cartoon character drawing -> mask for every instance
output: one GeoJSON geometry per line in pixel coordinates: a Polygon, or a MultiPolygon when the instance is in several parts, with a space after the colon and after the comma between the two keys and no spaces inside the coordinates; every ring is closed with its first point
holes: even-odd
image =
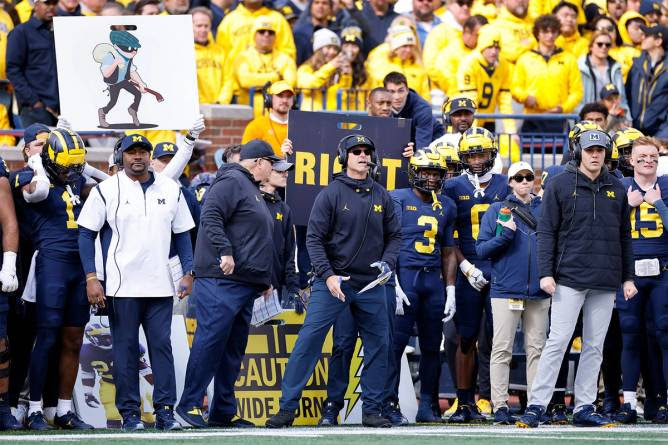
{"type": "MultiPolygon", "coordinates": [[[[109,124],[106,119],[107,115],[115,106],[118,100],[121,90],[125,90],[133,96],[133,101],[127,111],[135,128],[149,128],[155,125],[141,123],[138,114],[139,106],[144,93],[152,94],[159,103],[165,100],[160,93],[148,88],[140,76],[134,63],[134,59],[141,45],[137,37],[126,30],[119,30],[115,29],[110,31],[110,43],[101,43],[95,46],[93,53],[94,60],[100,64],[100,69],[109,94],[109,103],[98,110],[99,126],[103,128],[117,127],[117,125],[109,124]]],[[[121,123],[120,127],[130,125],[121,123]]]]}

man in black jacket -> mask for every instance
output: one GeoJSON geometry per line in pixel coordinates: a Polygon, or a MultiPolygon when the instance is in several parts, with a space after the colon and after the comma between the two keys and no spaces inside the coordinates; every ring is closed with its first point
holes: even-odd
{"type": "Polygon", "coordinates": [[[396,72],[390,72],[383,80],[384,86],[392,95],[392,117],[411,119],[411,142],[414,142],[417,149],[428,147],[432,141],[444,135],[444,129],[442,124],[434,118],[431,106],[427,101],[422,98],[414,91],[408,88],[407,80],[404,74],[396,72]]]}
{"type": "Polygon", "coordinates": [[[376,164],[374,143],[363,135],[348,135],[339,142],[339,159],[346,172],[334,176],[332,183],[320,192],[314,204],[308,224],[307,246],[317,277],[311,291],[311,300],[304,323],[285,370],[282,382],[282,395],[280,399],[280,411],[266,422],[266,427],[279,428],[292,425],[302,392],[310,377],[320,356],[325,337],[341,312],[349,307],[358,326],[364,348],[364,370],[362,374],[363,425],[373,427],[390,427],[390,422],[380,415],[386,385],[388,350],[388,327],[387,302],[384,285],[389,279],[396,262],[401,240],[400,226],[390,197],[386,190],[369,176],[369,163],[373,158],[376,164]],[[378,279],[376,286],[366,286],[378,279]],[[376,267],[382,272],[378,276],[376,267]]]}
{"type": "Polygon", "coordinates": [[[195,427],[238,427],[253,426],[243,419],[232,420],[237,410],[234,394],[234,386],[245,350],[254,300],[261,294],[267,296],[271,289],[273,255],[266,255],[273,250],[273,224],[272,219],[257,184],[267,179],[275,162],[279,161],[268,143],[258,140],[253,140],[242,146],[239,163],[226,164],[219,170],[217,178],[207,192],[207,199],[202,210],[194,260],[197,328],[187,366],[184,390],[176,412],[185,422],[195,427]],[[200,409],[207,386],[215,376],[214,398],[210,404],[208,424],[203,420],[200,409]]]}
{"type": "Polygon", "coordinates": [[[605,167],[605,156],[612,151],[612,142],[608,134],[600,130],[586,130],[574,140],[574,160],[568,163],[565,172],[555,177],[545,189],[542,211],[538,226],[538,261],[541,289],[552,296],[551,320],[549,337],[541,355],[526,412],[517,423],[519,427],[537,427],[552,395],[563,356],[569,344],[581,309],[583,309],[583,345],[575,382],[575,405],[573,423],[577,426],[611,426],[613,421],[595,412],[594,405],[596,400],[603,345],[611,316],[617,289],[622,285],[624,298],[628,300],[638,293],[634,284],[633,253],[631,242],[630,210],[625,188],[605,167]]]}

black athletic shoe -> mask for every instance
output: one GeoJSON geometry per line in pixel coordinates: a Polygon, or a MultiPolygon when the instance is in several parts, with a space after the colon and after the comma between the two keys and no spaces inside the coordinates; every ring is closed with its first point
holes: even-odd
{"type": "Polygon", "coordinates": [[[409,421],[403,414],[400,409],[399,403],[391,402],[387,404],[386,408],[383,413],[383,416],[391,422],[393,426],[404,426],[409,425],[409,421]]]}
{"type": "Polygon", "coordinates": [[[567,410],[565,405],[559,404],[555,404],[552,409],[552,411],[549,419],[549,423],[553,425],[566,425],[569,423],[567,415],[567,410]]]}
{"type": "Polygon", "coordinates": [[[451,423],[471,423],[472,418],[471,407],[468,405],[459,403],[456,411],[449,417],[448,422],[451,423]]]}
{"type": "Polygon", "coordinates": [[[39,412],[35,412],[27,418],[27,425],[28,429],[38,431],[46,431],[55,429],[48,422],[41,411],[37,411],[39,412]]]}
{"type": "Polygon", "coordinates": [[[58,427],[62,429],[75,430],[85,430],[94,429],[93,426],[88,424],[82,421],[74,412],[70,411],[63,416],[56,415],[54,418],[54,424],[58,427]]]}
{"type": "Polygon", "coordinates": [[[174,418],[174,412],[172,406],[161,406],[155,410],[155,419],[156,417],[155,426],[156,429],[170,431],[181,430],[182,428],[181,424],[174,418]]]}
{"type": "Polygon", "coordinates": [[[227,420],[219,420],[210,417],[208,420],[208,427],[227,428],[237,428],[241,429],[248,428],[254,428],[255,424],[247,420],[242,418],[235,415],[231,419],[227,420]]]}
{"type": "Polygon", "coordinates": [[[363,426],[374,428],[389,428],[393,425],[391,422],[380,414],[363,414],[362,418],[362,422],[363,426]]]}
{"type": "Polygon", "coordinates": [[[208,426],[207,422],[203,418],[201,410],[199,407],[193,407],[188,411],[180,405],[176,407],[175,412],[181,419],[189,425],[195,428],[207,428],[208,426]]]}
{"type": "Polygon", "coordinates": [[[265,424],[267,428],[272,428],[276,429],[281,428],[286,428],[292,426],[295,418],[295,414],[293,412],[284,410],[280,410],[277,414],[271,417],[267,420],[265,424]]]}
{"type": "Polygon", "coordinates": [[[334,426],[338,425],[338,417],[340,410],[339,406],[332,402],[326,402],[323,408],[322,415],[318,422],[318,426],[334,426]]]}

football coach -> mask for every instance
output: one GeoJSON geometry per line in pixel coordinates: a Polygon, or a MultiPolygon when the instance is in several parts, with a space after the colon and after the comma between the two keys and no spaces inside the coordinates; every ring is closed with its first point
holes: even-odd
{"type": "Polygon", "coordinates": [[[401,229],[390,195],[382,186],[374,181],[371,168],[379,164],[374,144],[367,136],[355,134],[344,137],[338,144],[338,159],[345,172],[335,175],[333,181],[319,193],[314,203],[308,223],[306,244],[317,277],[313,285],[306,317],[287,365],[282,382],[282,395],[280,399],[280,411],[266,422],[267,427],[278,428],[292,426],[301,395],[318,361],[326,335],[342,311],[349,307],[358,326],[364,349],[364,368],[362,375],[363,425],[373,427],[390,427],[391,423],[380,414],[387,383],[388,337],[388,312],[385,285],[394,270],[401,240],[401,229]]]}
{"type": "Polygon", "coordinates": [[[223,164],[210,188],[201,214],[194,259],[195,282],[194,286],[197,326],[186,370],[184,391],[175,413],[193,427],[250,427],[251,423],[243,419],[235,418],[237,407],[234,395],[234,383],[238,375],[247,343],[254,300],[261,294],[267,296],[271,289],[273,254],[273,220],[259,189],[259,183],[268,180],[274,163],[279,161],[268,143],[256,139],[242,145],[239,163],[223,164]],[[210,403],[208,423],[202,418],[201,409],[206,388],[214,377],[214,398],[210,403]]]}

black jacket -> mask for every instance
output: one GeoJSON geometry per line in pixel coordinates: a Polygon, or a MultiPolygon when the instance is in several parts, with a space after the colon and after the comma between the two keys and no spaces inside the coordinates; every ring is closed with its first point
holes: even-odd
{"type": "Polygon", "coordinates": [[[223,165],[214,182],[207,192],[207,199],[202,209],[195,251],[195,276],[199,278],[219,278],[269,287],[271,280],[273,256],[268,254],[273,248],[272,238],[273,230],[273,221],[258,187],[249,171],[237,163],[223,165]],[[223,275],[219,265],[221,256],[232,255],[235,262],[234,272],[230,275],[223,275]]]}
{"type": "Polygon", "coordinates": [[[538,264],[540,277],[552,276],[557,283],[568,287],[607,290],[612,291],[617,290],[623,281],[632,280],[634,276],[633,255],[631,240],[630,210],[625,189],[619,180],[610,174],[605,167],[597,179],[593,181],[578,171],[574,160],[567,164],[565,172],[556,176],[548,184],[544,193],[541,215],[538,224],[538,264]]]}
{"type": "Polygon", "coordinates": [[[648,53],[644,51],[639,57],[633,59],[633,64],[628,74],[626,82],[626,94],[633,120],[633,126],[645,134],[661,138],[668,138],[668,108],[666,104],[668,100],[668,53],[653,68],[648,53]]]}
{"type": "Polygon", "coordinates": [[[318,194],[309,217],[306,243],[309,255],[317,276],[326,279],[332,275],[350,276],[349,284],[356,289],[360,289],[378,276],[379,270],[369,266],[374,262],[384,260],[394,271],[401,240],[401,228],[393,203],[387,191],[380,185],[369,178],[365,180],[354,180],[342,173],[334,176],[333,181],[318,194]]]}
{"type": "Polygon", "coordinates": [[[261,192],[273,221],[273,255],[272,286],[276,289],[286,288],[289,293],[296,293],[299,289],[299,278],[296,271],[295,262],[295,249],[296,241],[292,215],[290,207],[283,201],[277,193],[270,194],[261,192]]]}
{"type": "Polygon", "coordinates": [[[431,142],[444,135],[444,129],[442,124],[437,120],[433,116],[431,105],[414,91],[410,90],[405,104],[402,110],[393,116],[401,118],[412,119],[411,126],[411,141],[415,143],[415,149],[428,147],[431,142]]]}

